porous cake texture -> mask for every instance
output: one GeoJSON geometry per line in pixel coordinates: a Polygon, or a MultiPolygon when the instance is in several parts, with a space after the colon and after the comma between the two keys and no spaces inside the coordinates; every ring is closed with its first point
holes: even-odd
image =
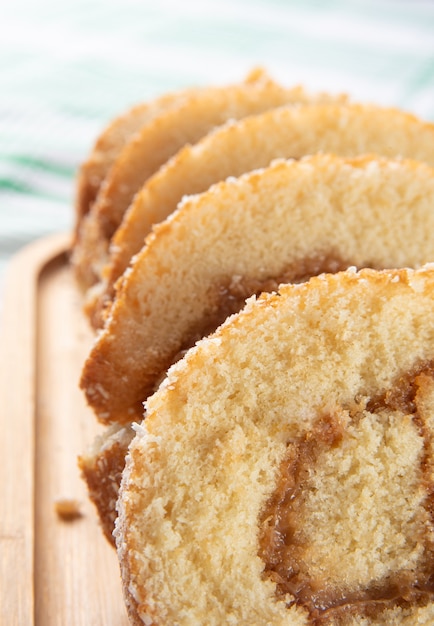
{"type": "Polygon", "coordinates": [[[302,284],[281,286],[279,292],[250,299],[242,312],[229,318],[212,336],[202,340],[169,370],[168,377],[147,403],[147,416],[132,442],[121,489],[116,535],[126,598],[132,624],[193,626],[230,624],[309,625],[432,624],[434,619],[433,586],[433,510],[434,346],[434,267],[427,266],[417,270],[350,270],[318,276],[302,284]]]}
{"type": "Polygon", "coordinates": [[[196,144],[186,146],[181,150],[147,181],[135,198],[113,238],[108,262],[103,272],[104,279],[100,287],[104,294],[95,303],[94,323],[101,326],[104,316],[97,318],[98,307],[102,309],[112,300],[114,283],[123,273],[133,258],[143,247],[146,236],[151,232],[153,225],[163,220],[172,213],[183,196],[205,191],[211,185],[231,176],[239,176],[254,169],[268,166],[274,158],[298,158],[320,152],[350,157],[369,152],[393,158],[399,156],[419,160],[434,166],[434,126],[400,110],[370,105],[333,103],[329,102],[277,108],[230,123],[212,131],[196,144]]]}
{"type": "Polygon", "coordinates": [[[426,165],[410,161],[365,157],[349,160],[330,155],[317,155],[296,161],[278,161],[269,167],[217,185],[204,194],[186,199],[172,217],[155,229],[147,244],[123,279],[105,327],[96,341],[83,369],[81,384],[91,405],[102,422],[126,422],[142,418],[144,400],[152,392],[171,363],[196,341],[216,328],[230,314],[239,310],[248,296],[277,288],[280,282],[300,281],[325,271],[332,272],[352,265],[378,268],[416,266],[434,259],[434,171],[426,165]]]}
{"type": "Polygon", "coordinates": [[[276,83],[262,69],[256,68],[239,84],[191,89],[167,95],[136,108],[113,122],[99,139],[93,152],[80,171],[77,197],[77,239],[72,259],[76,277],[85,290],[102,279],[104,267],[107,261],[109,243],[136,193],[148,179],[171,157],[187,143],[195,143],[215,127],[231,119],[235,120],[283,105],[319,102],[343,102],[347,99],[344,95],[309,94],[301,87],[286,88],[276,83]]]}

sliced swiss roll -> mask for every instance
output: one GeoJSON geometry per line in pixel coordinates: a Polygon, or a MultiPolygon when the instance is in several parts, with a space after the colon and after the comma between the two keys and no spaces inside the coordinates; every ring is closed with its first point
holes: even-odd
{"type": "Polygon", "coordinates": [[[250,295],[276,289],[280,283],[303,281],[316,274],[336,271],[350,266],[379,268],[414,267],[434,259],[434,169],[413,161],[364,157],[348,160],[329,155],[318,155],[295,161],[277,161],[272,166],[218,184],[205,193],[185,199],[171,217],[157,227],[123,279],[105,327],[99,335],[84,365],[81,384],[88,401],[102,422],[125,423],[142,418],[144,400],[153,392],[169,366],[196,341],[216,328],[230,314],[239,310],[250,295]]]}
{"type": "Polygon", "coordinates": [[[203,192],[211,185],[230,176],[238,176],[253,169],[268,166],[274,158],[298,158],[318,152],[329,152],[349,157],[368,152],[391,157],[401,156],[426,162],[434,167],[434,126],[402,111],[370,105],[325,103],[272,109],[259,115],[252,115],[214,130],[194,145],[187,145],[150,178],[138,193],[113,238],[108,261],[102,272],[103,280],[89,302],[89,311],[95,326],[101,326],[114,294],[115,283],[129,265],[134,255],[140,252],[153,225],[163,220],[174,211],[183,196],[203,192]]]}
{"type": "MultiPolygon", "coordinates": [[[[284,87],[276,83],[262,69],[255,69],[243,81],[237,84],[184,90],[158,99],[145,109],[140,108],[142,125],[136,132],[130,134],[114,158],[98,188],[98,192],[87,214],[80,222],[77,232],[77,239],[72,258],[74,270],[80,284],[85,290],[101,280],[103,269],[107,261],[109,243],[136,193],[148,179],[171,157],[187,143],[195,143],[215,127],[231,119],[237,119],[283,105],[319,102],[343,102],[347,99],[344,95],[309,94],[301,87],[284,87]]],[[[94,180],[94,166],[90,170],[90,164],[103,163],[108,159],[103,150],[106,140],[98,151],[82,169],[78,195],[82,197],[89,180],[94,180]],[[96,157],[102,153],[101,160],[96,157]]]]}
{"type": "MultiPolygon", "coordinates": [[[[355,270],[321,275],[301,284],[282,286],[278,292],[250,299],[246,307],[196,346],[172,368],[157,392],[147,400],[147,415],[131,445],[121,487],[116,537],[126,599],[132,625],[176,624],[180,626],[236,624],[369,626],[432,624],[434,620],[433,436],[434,432],[434,266],[414,270],[355,270]]],[[[396,247],[410,249],[414,244],[410,212],[388,222],[393,241],[397,221],[409,219],[407,240],[397,238],[396,247]]],[[[378,204],[378,215],[389,210],[378,204]]],[[[363,221],[363,210],[359,209],[357,219],[363,221]]],[[[371,240],[379,239],[375,228],[371,240]]]]}

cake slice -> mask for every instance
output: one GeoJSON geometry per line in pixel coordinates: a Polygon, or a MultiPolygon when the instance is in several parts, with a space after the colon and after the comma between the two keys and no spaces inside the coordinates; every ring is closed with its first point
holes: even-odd
{"type": "Polygon", "coordinates": [[[142,418],[144,400],[151,394],[169,366],[188,348],[243,306],[245,299],[253,294],[276,289],[279,283],[301,281],[321,272],[333,272],[352,265],[377,268],[415,266],[434,259],[434,170],[424,164],[410,161],[365,157],[348,160],[329,155],[317,155],[296,161],[279,160],[269,167],[213,186],[207,193],[185,199],[170,218],[158,226],[123,278],[106,324],[96,340],[83,368],[81,384],[88,401],[102,422],[125,423],[142,418]]]}
{"type": "Polygon", "coordinates": [[[131,139],[123,146],[106,175],[88,215],[82,220],[72,258],[72,262],[78,281],[85,290],[100,279],[102,269],[107,261],[108,245],[136,193],[144,183],[165,162],[187,143],[194,143],[215,127],[231,119],[237,119],[285,104],[344,100],[343,96],[329,96],[325,94],[308,95],[301,87],[285,88],[277,84],[262,69],[255,69],[242,83],[220,87],[209,87],[183,92],[171,99],[158,109],[131,139]]]}
{"type": "Polygon", "coordinates": [[[88,494],[96,509],[103,533],[108,541],[112,544],[114,543],[113,533],[115,522],[117,516],[116,505],[122,475],[125,465],[125,459],[129,445],[135,433],[131,424],[125,425],[114,424],[105,429],[103,433],[95,438],[91,446],[78,457],[78,464],[81,475],[87,486],[88,494]]]}
{"type": "Polygon", "coordinates": [[[202,341],[174,366],[156,394],[147,400],[147,415],[131,445],[121,487],[116,537],[126,600],[132,625],[177,624],[181,626],[235,624],[366,626],[433,624],[434,616],[433,436],[434,432],[434,270],[431,266],[416,270],[364,270],[322,275],[302,284],[282,286],[278,293],[252,298],[241,313],[229,319],[214,335],[202,341]]]}
{"type": "Polygon", "coordinates": [[[75,233],[77,237],[84,216],[88,213],[96,198],[101,186],[112,166],[124,147],[136,136],[140,129],[165,110],[176,106],[194,90],[185,90],[178,92],[166,94],[152,101],[138,104],[115,118],[103,130],[95,142],[88,157],[82,164],[78,172],[76,198],[75,233]]]}
{"type": "Polygon", "coordinates": [[[109,262],[103,273],[104,278],[93,300],[89,302],[89,310],[94,326],[102,326],[105,308],[109,307],[114,294],[114,284],[129,265],[132,257],[140,251],[153,225],[163,220],[174,210],[183,196],[204,191],[211,185],[230,176],[238,176],[253,169],[266,166],[276,157],[295,158],[318,152],[332,152],[344,156],[354,156],[361,153],[370,152],[392,157],[401,156],[417,159],[434,165],[434,126],[398,110],[365,105],[346,105],[329,103],[274,109],[256,116],[251,116],[217,129],[192,146],[187,146],[153,176],[137,195],[113,239],[109,262]]]}

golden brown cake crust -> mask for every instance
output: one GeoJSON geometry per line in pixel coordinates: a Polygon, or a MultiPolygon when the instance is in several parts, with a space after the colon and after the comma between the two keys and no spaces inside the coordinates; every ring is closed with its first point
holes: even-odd
{"type": "MultiPolygon", "coordinates": [[[[150,179],[136,196],[114,237],[108,264],[104,272],[108,283],[105,298],[109,303],[113,295],[113,286],[128,266],[133,256],[139,253],[154,224],[160,222],[176,209],[178,203],[184,195],[203,192],[211,185],[230,176],[238,176],[253,169],[267,166],[275,157],[296,158],[319,152],[327,152],[349,157],[368,152],[390,157],[400,156],[420,160],[434,166],[434,126],[400,110],[383,108],[372,105],[334,103],[306,104],[300,107],[283,107],[248,117],[215,130],[193,146],[187,146],[150,179]]],[[[103,310],[104,301],[97,306],[103,310]]]]}
{"type": "Polygon", "coordinates": [[[147,402],[148,414],[131,446],[122,485],[116,535],[126,597],[135,624],[206,624],[340,625],[432,624],[434,617],[434,589],[432,584],[434,523],[432,513],[434,409],[434,326],[431,313],[434,303],[434,266],[418,270],[356,271],[323,275],[300,285],[282,286],[278,294],[261,296],[187,353],[184,359],[172,367],[164,384],[147,402]],[[294,547],[287,572],[304,567],[314,586],[309,592],[301,579],[278,595],[278,581],[267,573],[259,528],[269,516],[266,506],[278,491],[282,464],[292,468],[291,451],[299,469],[289,469],[298,490],[289,500],[300,504],[281,507],[279,533],[290,533],[283,542],[294,547]]]}
{"type": "Polygon", "coordinates": [[[86,483],[90,499],[96,508],[104,535],[110,543],[114,545],[113,531],[116,517],[116,504],[121,478],[125,465],[125,458],[134,433],[130,424],[122,429],[109,428],[105,435],[97,438],[92,448],[78,458],[78,464],[83,478],[86,483]]]}
{"type": "MultiPolygon", "coordinates": [[[[211,87],[181,92],[177,95],[168,96],[149,105],[148,118],[136,132],[129,137],[106,172],[104,181],[86,218],[81,220],[72,261],[78,281],[86,289],[104,278],[102,269],[107,261],[109,244],[136,192],[154,172],[187,143],[194,143],[215,127],[231,119],[237,119],[285,104],[327,100],[344,101],[345,96],[307,95],[301,87],[285,88],[277,84],[262,70],[258,68],[250,73],[242,83],[220,87],[211,87]]],[[[99,146],[102,160],[107,158],[103,150],[104,146],[99,146]]],[[[89,168],[88,163],[82,170],[81,180],[89,168]]],[[[89,163],[100,162],[94,155],[89,163]]],[[[88,173],[86,179],[95,178],[88,173]]]]}
{"type": "Polygon", "coordinates": [[[89,211],[97,196],[101,185],[115,160],[123,148],[150,119],[166,108],[174,106],[177,101],[187,95],[188,91],[186,90],[178,93],[166,94],[153,101],[137,104],[124,113],[118,116],[110,122],[97,139],[87,159],[83,163],[80,168],[77,179],[76,212],[76,236],[82,220],[89,211]]]}
{"type": "Polygon", "coordinates": [[[105,328],[95,344],[84,366],[81,385],[101,421],[129,422],[142,416],[142,403],[177,355],[222,322],[229,313],[236,312],[251,293],[276,288],[278,281],[291,282],[322,271],[335,271],[351,265],[380,268],[418,265],[434,258],[433,221],[434,183],[433,170],[425,165],[406,161],[391,161],[373,157],[345,160],[329,155],[319,155],[297,161],[278,161],[271,167],[213,187],[209,192],[186,200],[173,217],[159,226],[123,281],[105,328]]]}

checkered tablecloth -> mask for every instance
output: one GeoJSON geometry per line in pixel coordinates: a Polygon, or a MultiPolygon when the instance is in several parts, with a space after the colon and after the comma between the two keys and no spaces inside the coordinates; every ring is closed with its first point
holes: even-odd
{"type": "Polygon", "coordinates": [[[97,134],[111,117],[137,102],[149,99],[167,91],[192,85],[224,84],[241,80],[253,65],[263,65],[276,79],[288,85],[301,83],[311,90],[347,91],[354,99],[401,107],[434,122],[434,0],[183,0],[107,0],[103,1],[81,0],[15,0],[2,6],[0,19],[0,290],[5,266],[13,253],[27,242],[56,231],[71,229],[73,218],[74,178],[79,162],[85,158],[97,134]]]}

